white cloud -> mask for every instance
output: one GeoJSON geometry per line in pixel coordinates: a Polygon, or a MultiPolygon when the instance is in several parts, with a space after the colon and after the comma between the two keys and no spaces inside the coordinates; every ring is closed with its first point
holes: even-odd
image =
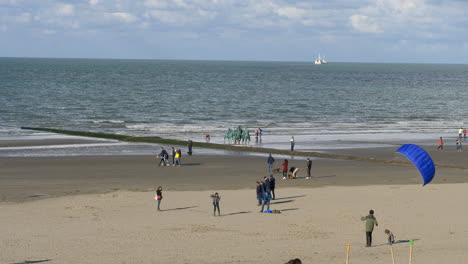
{"type": "Polygon", "coordinates": [[[286,17],[294,19],[298,19],[302,17],[306,14],[306,10],[294,7],[281,7],[276,10],[276,13],[280,16],[286,17]]]}
{"type": "Polygon", "coordinates": [[[163,0],[146,0],[144,4],[146,7],[155,8],[165,8],[169,5],[166,4],[168,3],[163,0]]]}
{"type": "Polygon", "coordinates": [[[57,6],[55,10],[56,10],[57,15],[62,16],[72,16],[74,13],[74,6],[70,4],[61,4],[57,6]]]}
{"type": "Polygon", "coordinates": [[[362,32],[371,33],[378,33],[382,32],[382,31],[379,26],[376,22],[372,21],[372,18],[369,17],[364,15],[351,15],[350,20],[352,27],[358,31],[362,32]]]}
{"type": "Polygon", "coordinates": [[[92,6],[96,6],[99,2],[99,0],[89,0],[89,4],[92,6]]]}
{"type": "Polygon", "coordinates": [[[133,15],[128,13],[122,12],[113,12],[115,13],[110,13],[109,15],[114,18],[118,20],[126,23],[130,23],[135,21],[138,19],[133,15]]]}

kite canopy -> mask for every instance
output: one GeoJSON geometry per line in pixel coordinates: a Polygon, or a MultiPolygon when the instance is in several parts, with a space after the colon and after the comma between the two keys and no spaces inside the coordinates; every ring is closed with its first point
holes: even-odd
{"type": "Polygon", "coordinates": [[[429,155],[425,150],[418,146],[413,144],[405,144],[400,147],[396,152],[402,154],[408,158],[417,168],[422,176],[424,182],[423,186],[431,182],[435,174],[435,167],[433,161],[429,155]]]}

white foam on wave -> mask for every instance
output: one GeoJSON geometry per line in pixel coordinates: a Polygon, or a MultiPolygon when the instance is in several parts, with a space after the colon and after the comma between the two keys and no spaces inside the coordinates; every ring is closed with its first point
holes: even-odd
{"type": "Polygon", "coordinates": [[[65,149],[82,148],[103,147],[118,146],[127,145],[130,143],[124,142],[117,142],[115,143],[99,143],[77,144],[72,144],[50,145],[29,146],[7,147],[0,147],[0,151],[13,150],[28,150],[49,149],[65,149]]]}
{"type": "Polygon", "coordinates": [[[91,122],[96,124],[105,123],[113,123],[118,124],[125,123],[125,121],[121,120],[91,120],[91,122]]]}

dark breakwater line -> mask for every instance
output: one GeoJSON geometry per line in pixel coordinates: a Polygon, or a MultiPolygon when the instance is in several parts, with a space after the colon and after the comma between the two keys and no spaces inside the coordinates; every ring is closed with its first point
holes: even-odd
{"type": "MultiPolygon", "coordinates": [[[[392,160],[353,156],[347,155],[331,154],[316,152],[307,152],[283,150],[268,148],[262,148],[247,146],[238,146],[222,144],[197,142],[193,142],[193,146],[196,147],[234,151],[261,153],[266,153],[286,155],[302,156],[322,158],[342,160],[357,161],[401,165],[412,166],[412,162],[405,160],[392,160]]],[[[96,138],[111,139],[128,142],[149,143],[155,143],[159,144],[183,146],[187,145],[188,141],[172,139],[166,139],[159,137],[136,137],[123,135],[104,133],[81,131],[65,130],[49,128],[31,127],[21,127],[21,129],[33,130],[47,132],[77,136],[90,137],[96,138]]],[[[468,169],[463,167],[451,165],[439,164],[435,165],[440,168],[463,169],[468,169]]]]}

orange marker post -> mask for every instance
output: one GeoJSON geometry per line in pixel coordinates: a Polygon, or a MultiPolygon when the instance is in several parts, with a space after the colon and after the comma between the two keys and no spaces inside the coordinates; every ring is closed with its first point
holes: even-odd
{"type": "Polygon", "coordinates": [[[346,252],[346,264],[349,264],[350,250],[351,244],[347,243],[349,244],[346,244],[347,249],[346,252]]]}
{"type": "Polygon", "coordinates": [[[393,251],[393,247],[390,243],[390,249],[392,260],[392,264],[395,264],[394,252],[393,251]]]}

